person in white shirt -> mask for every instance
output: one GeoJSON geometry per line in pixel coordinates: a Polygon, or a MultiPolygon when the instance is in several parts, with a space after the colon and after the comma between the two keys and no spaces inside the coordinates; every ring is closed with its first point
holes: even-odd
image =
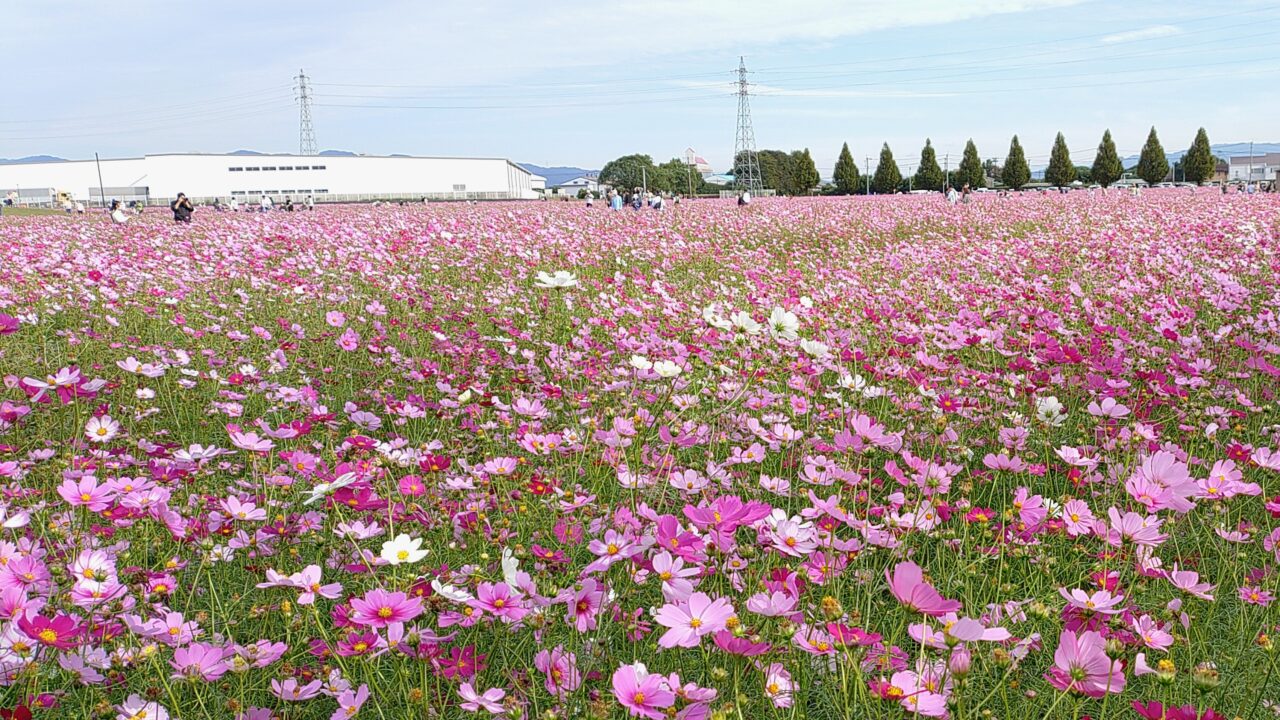
{"type": "Polygon", "coordinates": [[[271,210],[273,202],[270,196],[265,194],[261,197],[260,206],[260,211],[265,213],[271,210]]]}
{"type": "Polygon", "coordinates": [[[83,202],[77,201],[74,205],[75,212],[78,214],[84,214],[86,211],[85,206],[83,202]]]}
{"type": "Polygon", "coordinates": [[[128,221],[128,217],[124,211],[120,201],[115,199],[112,204],[110,216],[114,225],[125,225],[128,221]]]}
{"type": "Polygon", "coordinates": [[[308,211],[314,210],[314,205],[315,205],[313,196],[309,195],[305,198],[305,205],[308,211]]]}
{"type": "Polygon", "coordinates": [[[232,212],[239,212],[239,199],[233,196],[229,202],[229,207],[232,212]]]}

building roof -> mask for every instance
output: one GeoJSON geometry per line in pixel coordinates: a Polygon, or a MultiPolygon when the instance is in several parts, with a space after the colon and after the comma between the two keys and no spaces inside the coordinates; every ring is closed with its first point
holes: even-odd
{"type": "Polygon", "coordinates": [[[1233,156],[1229,159],[1232,166],[1247,165],[1280,165],[1280,151],[1273,153],[1262,153],[1251,155],[1233,156]]]}

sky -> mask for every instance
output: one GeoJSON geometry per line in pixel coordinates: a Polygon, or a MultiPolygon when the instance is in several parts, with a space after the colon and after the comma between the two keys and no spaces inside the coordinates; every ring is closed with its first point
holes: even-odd
{"type": "Polygon", "coordinates": [[[654,0],[630,3],[407,0],[182,3],[121,0],[110,4],[73,0],[57,3],[15,3],[0,14],[0,158],[47,154],[74,159],[194,151],[297,152],[299,116],[294,77],[304,68],[312,86],[314,126],[319,148],[378,154],[508,157],[519,162],[599,168],[611,158],[640,151],[662,163],[692,147],[720,171],[732,164],[737,116],[736,69],[745,57],[757,148],[810,149],[824,177],[847,141],[860,166],[887,142],[906,171],[910,172],[928,136],[942,161],[956,164],[968,138],[974,140],[982,157],[1003,158],[1017,133],[1033,166],[1046,163],[1055,133],[1063,132],[1077,162],[1088,165],[1104,129],[1110,128],[1122,156],[1137,153],[1154,124],[1167,151],[1187,147],[1201,125],[1215,142],[1280,141],[1279,57],[1280,3],[1243,0],[1227,3],[1174,0],[819,0],[795,3],[778,0],[654,0]]]}

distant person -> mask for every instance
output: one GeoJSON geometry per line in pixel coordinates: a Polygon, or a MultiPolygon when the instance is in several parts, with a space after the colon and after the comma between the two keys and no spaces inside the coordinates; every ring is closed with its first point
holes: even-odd
{"type": "Polygon", "coordinates": [[[970,201],[970,196],[972,193],[969,183],[965,183],[962,187],[961,194],[961,202],[964,204],[968,204],[970,201]]]}
{"type": "Polygon", "coordinates": [[[740,193],[738,197],[737,202],[738,206],[744,206],[749,205],[751,201],[751,197],[749,192],[747,189],[743,189],[740,193]]]}
{"type": "MultiPolygon", "coordinates": [[[[312,195],[308,195],[305,200],[305,205],[307,210],[310,211],[314,210],[314,199],[312,195]]],[[[423,200],[425,204],[425,196],[423,200]]]]}
{"type": "Polygon", "coordinates": [[[129,218],[124,211],[122,204],[119,200],[115,200],[112,202],[110,215],[113,224],[119,225],[123,225],[127,223],[129,218]]]}
{"type": "Polygon", "coordinates": [[[85,205],[80,201],[76,201],[74,204],[74,210],[76,214],[83,214],[86,212],[85,205]]]}
{"type": "Polygon", "coordinates": [[[954,186],[948,186],[946,193],[946,199],[949,204],[954,205],[959,201],[959,194],[954,186]]]}
{"type": "Polygon", "coordinates": [[[284,205],[284,210],[287,212],[294,212],[295,208],[291,197],[286,197],[284,205]]]}
{"type": "Polygon", "coordinates": [[[269,212],[272,208],[273,203],[272,198],[268,195],[265,194],[261,196],[260,203],[260,212],[265,213],[269,212]]]}
{"type": "Polygon", "coordinates": [[[594,199],[593,192],[587,191],[585,195],[585,204],[588,209],[593,208],[594,199]]]}
{"type": "Polygon", "coordinates": [[[230,211],[235,212],[239,211],[239,199],[233,196],[230,200],[229,205],[230,211]]]}
{"type": "Polygon", "coordinates": [[[655,194],[650,205],[651,209],[658,210],[664,210],[664,200],[661,194],[659,193],[655,194]]]}
{"type": "Polygon", "coordinates": [[[610,209],[614,211],[620,211],[623,206],[623,200],[621,194],[614,190],[610,190],[610,209]]]}
{"type": "Polygon", "coordinates": [[[190,223],[192,219],[192,215],[194,211],[194,207],[189,199],[185,194],[180,192],[170,206],[173,213],[174,222],[185,223],[190,223]]]}

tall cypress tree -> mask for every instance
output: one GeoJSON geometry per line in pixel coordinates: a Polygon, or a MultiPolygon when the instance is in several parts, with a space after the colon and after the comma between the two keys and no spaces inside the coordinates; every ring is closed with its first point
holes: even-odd
{"type": "Polygon", "coordinates": [[[1090,173],[1092,181],[1106,188],[1121,178],[1123,174],[1123,166],[1108,128],[1104,133],[1096,154],[1090,173]]]}
{"type": "Polygon", "coordinates": [[[884,143],[879,158],[879,162],[873,177],[872,184],[873,191],[879,194],[895,192],[902,180],[900,171],[894,159],[888,144],[884,143]]]}
{"type": "Polygon", "coordinates": [[[843,145],[835,165],[833,175],[833,182],[838,194],[856,194],[860,187],[860,177],[858,169],[846,141],[843,145]]]}
{"type": "Polygon", "coordinates": [[[971,139],[967,141],[962,160],[956,174],[956,184],[962,186],[967,183],[971,189],[977,189],[985,186],[985,176],[975,143],[971,139]]]}
{"type": "Polygon", "coordinates": [[[1017,190],[1024,186],[1030,179],[1030,172],[1023,149],[1016,135],[1014,135],[1001,174],[1001,181],[1011,189],[1017,190]]]}
{"type": "Polygon", "coordinates": [[[1182,161],[1183,175],[1185,180],[1200,184],[1212,178],[1217,162],[1213,155],[1206,131],[1201,126],[1190,148],[1182,161]]]}
{"type": "Polygon", "coordinates": [[[936,154],[931,145],[931,141],[927,138],[926,143],[921,152],[920,164],[914,177],[913,184],[916,189],[935,191],[941,191],[945,182],[944,174],[936,159],[936,154]]]}
{"type": "Polygon", "coordinates": [[[1065,187],[1075,180],[1076,174],[1063,134],[1059,132],[1056,137],[1051,153],[1049,164],[1045,173],[1045,178],[1048,183],[1057,187],[1065,187]]]}
{"type": "Polygon", "coordinates": [[[1166,155],[1159,141],[1154,125],[1150,131],[1148,138],[1142,150],[1137,169],[1138,176],[1151,185],[1162,182],[1168,173],[1169,167],[1166,155]]]}
{"type": "Polygon", "coordinates": [[[808,148],[804,148],[797,163],[796,174],[797,194],[809,195],[821,182],[821,178],[814,161],[808,148]]]}

